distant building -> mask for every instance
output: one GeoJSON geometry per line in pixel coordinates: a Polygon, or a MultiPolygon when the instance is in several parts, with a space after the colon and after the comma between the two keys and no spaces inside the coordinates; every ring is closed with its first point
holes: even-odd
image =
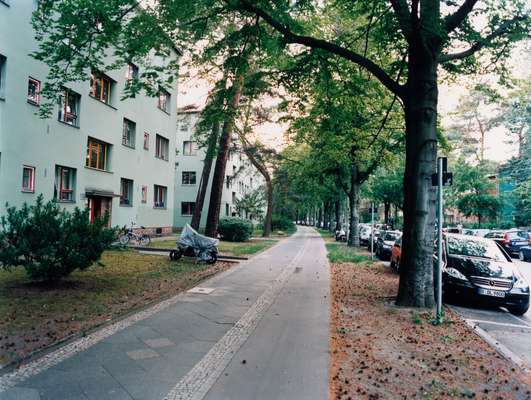
{"type": "Polygon", "coordinates": [[[120,100],[126,81],[140,71],[133,63],[118,71],[93,72],[85,82],[68,84],[51,118],[44,120],[36,115],[41,102],[39,91],[48,73],[48,67],[28,55],[37,48],[31,21],[36,1],[0,1],[0,214],[5,212],[5,202],[17,206],[27,203],[33,203],[39,194],[43,194],[45,200],[54,199],[66,209],[89,206],[91,220],[109,211],[112,225],[129,225],[133,221],[158,233],[171,231],[173,222],[175,167],[175,141],[177,86],[168,92],[162,90],[158,99],[140,95],[124,101],[120,100]]]}
{"type": "MultiPolygon", "coordinates": [[[[178,114],[178,125],[176,141],[177,151],[175,180],[175,203],[174,226],[180,228],[191,221],[204,163],[205,149],[199,149],[193,137],[196,125],[200,116],[200,110],[194,107],[180,108],[178,114]]],[[[264,184],[264,179],[241,150],[232,149],[227,163],[220,212],[220,217],[237,216],[236,207],[236,201],[264,184]]],[[[201,216],[201,227],[205,227],[209,204],[211,183],[214,171],[215,159],[212,166],[209,183],[201,216]]],[[[244,218],[249,218],[249,215],[240,215],[244,218]]],[[[238,143],[237,138],[233,138],[234,142],[238,143]]]]}

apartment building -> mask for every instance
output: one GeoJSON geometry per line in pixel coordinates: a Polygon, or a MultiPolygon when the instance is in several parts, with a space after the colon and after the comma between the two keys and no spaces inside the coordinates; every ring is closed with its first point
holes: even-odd
{"type": "MultiPolygon", "coordinates": [[[[193,137],[196,125],[200,116],[200,110],[194,107],[184,107],[178,110],[178,126],[176,138],[177,150],[177,156],[175,192],[176,205],[175,203],[174,226],[179,228],[190,222],[195,206],[195,202],[203,167],[205,155],[205,149],[198,149],[193,137]]],[[[236,147],[231,150],[227,164],[221,204],[220,217],[237,216],[236,203],[242,196],[255,190],[264,184],[264,178],[250,162],[243,152],[236,147]]],[[[202,212],[200,226],[205,227],[208,212],[211,183],[214,170],[213,163],[207,194],[202,212]]],[[[253,219],[254,216],[246,215],[239,216],[253,219]]]]}
{"type": "Polygon", "coordinates": [[[141,95],[121,102],[120,98],[127,80],[140,72],[138,66],[131,64],[118,71],[92,72],[85,82],[67,84],[51,118],[43,119],[36,115],[41,103],[39,91],[47,75],[47,66],[28,55],[37,48],[30,21],[36,2],[31,0],[16,1],[0,0],[0,215],[5,212],[4,203],[17,206],[33,203],[40,193],[46,200],[54,199],[67,209],[89,207],[91,220],[109,211],[112,225],[129,225],[133,222],[147,227],[154,233],[169,232],[172,228],[175,199],[175,159],[177,115],[177,86],[169,92],[162,90],[158,99],[141,95]]]}

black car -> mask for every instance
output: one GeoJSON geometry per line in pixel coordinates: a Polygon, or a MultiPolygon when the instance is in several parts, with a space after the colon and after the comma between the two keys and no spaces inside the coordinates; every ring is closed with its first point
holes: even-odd
{"type": "Polygon", "coordinates": [[[454,296],[462,300],[480,300],[491,304],[506,307],[512,314],[523,315],[529,309],[530,295],[529,285],[513,263],[510,257],[497,242],[484,238],[464,235],[446,234],[445,239],[443,267],[443,296],[454,296]]]}
{"type": "Polygon", "coordinates": [[[375,251],[376,256],[381,260],[389,260],[391,257],[391,251],[394,244],[397,239],[401,237],[401,232],[397,231],[382,231],[378,238],[376,242],[375,251]]]}
{"type": "Polygon", "coordinates": [[[528,233],[524,230],[514,229],[504,231],[495,231],[487,233],[484,237],[495,240],[498,243],[505,249],[505,251],[511,255],[518,255],[521,247],[528,246],[530,243],[531,245],[528,233]]]}

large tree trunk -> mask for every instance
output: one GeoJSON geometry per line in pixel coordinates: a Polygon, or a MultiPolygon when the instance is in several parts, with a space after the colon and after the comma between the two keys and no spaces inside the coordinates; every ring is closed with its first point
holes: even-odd
{"type": "Polygon", "coordinates": [[[335,203],[335,231],[339,231],[341,228],[340,218],[341,216],[341,200],[339,199],[337,199],[335,203]]]}
{"type": "Polygon", "coordinates": [[[211,135],[209,139],[202,172],[200,183],[196,197],[195,208],[192,216],[191,225],[195,230],[199,229],[203,207],[210,176],[215,151],[215,147],[218,139],[219,129],[219,124],[216,122],[213,127],[211,135]]]}
{"type": "Polygon", "coordinates": [[[318,226],[319,228],[323,227],[323,210],[322,206],[320,206],[318,212],[318,226]]]}
{"type": "Polygon", "coordinates": [[[356,166],[352,164],[351,171],[351,182],[349,196],[350,213],[349,214],[349,227],[348,246],[360,246],[359,237],[359,204],[360,200],[359,195],[360,184],[358,181],[358,171],[356,166]]]}
{"type": "Polygon", "coordinates": [[[211,190],[211,194],[205,232],[206,236],[217,237],[217,232],[219,221],[222,194],[225,177],[225,172],[228,155],[232,138],[232,133],[235,121],[235,116],[239,103],[243,87],[243,75],[239,75],[234,82],[232,86],[232,97],[230,101],[221,134],[211,190]]]}
{"type": "Polygon", "coordinates": [[[404,194],[404,223],[400,272],[400,280],[397,304],[402,306],[429,307],[434,306],[433,269],[433,257],[435,229],[435,192],[431,185],[431,175],[436,171],[437,141],[436,131],[438,94],[437,83],[437,64],[435,60],[436,55],[422,48],[419,42],[411,45],[408,70],[408,82],[406,86],[405,110],[406,120],[406,163],[404,185],[407,189],[404,194]]]}

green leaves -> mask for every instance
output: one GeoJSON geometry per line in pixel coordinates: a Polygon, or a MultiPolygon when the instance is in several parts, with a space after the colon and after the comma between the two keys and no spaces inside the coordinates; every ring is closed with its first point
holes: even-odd
{"type": "Polygon", "coordinates": [[[41,194],[34,205],[29,206],[25,204],[19,209],[8,207],[6,215],[0,220],[0,266],[7,269],[22,265],[31,279],[49,281],[61,279],[77,269],[84,270],[100,259],[102,253],[115,239],[115,230],[107,227],[108,218],[96,219],[91,225],[88,209],[82,210],[76,208],[72,214],[60,208],[54,201],[44,202],[41,194]]]}

